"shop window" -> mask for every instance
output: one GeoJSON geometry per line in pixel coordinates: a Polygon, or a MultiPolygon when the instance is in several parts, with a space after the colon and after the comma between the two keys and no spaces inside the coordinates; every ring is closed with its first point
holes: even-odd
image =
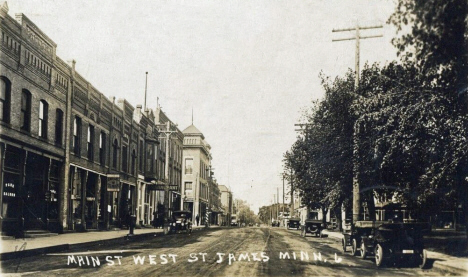
{"type": "Polygon", "coordinates": [[[88,160],[93,161],[94,159],[94,137],[94,126],[90,125],[88,125],[87,140],[87,148],[88,160]]]}
{"type": "Polygon", "coordinates": [[[42,138],[46,139],[47,137],[48,117],[48,104],[45,100],[41,100],[39,104],[39,118],[38,135],[42,138]]]}
{"type": "Polygon", "coordinates": [[[10,116],[11,96],[11,84],[9,80],[4,77],[0,77],[0,121],[2,121],[6,123],[10,123],[10,116]]]}
{"type": "Polygon", "coordinates": [[[21,116],[20,120],[21,130],[28,132],[30,132],[31,114],[31,93],[27,90],[24,89],[22,92],[21,103],[21,116]]]}
{"type": "Polygon", "coordinates": [[[62,145],[63,135],[63,111],[59,109],[56,109],[56,113],[55,132],[55,143],[60,146],[62,145]]]}

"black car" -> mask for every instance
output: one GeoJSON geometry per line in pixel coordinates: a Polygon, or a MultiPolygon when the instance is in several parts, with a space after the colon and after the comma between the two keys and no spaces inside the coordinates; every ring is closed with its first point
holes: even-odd
{"type": "Polygon", "coordinates": [[[300,227],[300,219],[298,218],[291,218],[290,220],[289,218],[287,225],[287,229],[298,229],[299,231],[300,227]]]}
{"type": "Polygon", "coordinates": [[[321,238],[323,237],[322,230],[326,228],[326,224],[324,224],[321,220],[317,220],[307,219],[304,224],[305,225],[301,226],[301,236],[306,237],[307,233],[310,233],[320,237],[321,238]]]}
{"type": "Polygon", "coordinates": [[[357,221],[352,227],[351,232],[345,234],[342,243],[344,252],[349,244],[350,245],[352,255],[360,254],[361,258],[365,259],[369,254],[373,254],[377,267],[381,267],[386,264],[397,263],[404,260],[411,260],[421,268],[424,268],[426,264],[427,254],[424,248],[423,235],[430,231],[430,225],[424,222],[404,223],[400,223],[385,221],[357,221]]]}
{"type": "Polygon", "coordinates": [[[191,219],[192,215],[190,211],[174,211],[172,215],[172,220],[170,224],[170,231],[173,233],[180,233],[181,231],[185,231],[185,232],[190,234],[192,231],[192,226],[191,219]]]}

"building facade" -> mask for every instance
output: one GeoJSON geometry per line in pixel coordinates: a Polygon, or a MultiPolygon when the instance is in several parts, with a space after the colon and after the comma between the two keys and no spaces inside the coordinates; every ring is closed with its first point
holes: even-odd
{"type": "MultiPolygon", "coordinates": [[[[161,172],[165,165],[160,162],[159,122],[153,110],[142,111],[140,106],[134,107],[124,99],[107,98],[75,70],[75,60],[67,63],[56,56],[56,44],[30,20],[24,14],[17,14],[14,18],[8,15],[8,7],[5,2],[0,9],[0,27],[2,34],[0,62],[0,167],[1,216],[0,221],[2,233],[20,236],[31,230],[59,232],[67,230],[82,231],[92,229],[109,229],[129,226],[132,215],[137,217],[137,224],[146,225],[153,223],[153,214],[157,209],[158,200],[157,183],[162,180],[161,172]]],[[[174,174],[179,176],[179,181],[174,181],[180,188],[182,153],[182,138],[179,130],[178,157],[173,164],[174,174]]]]}
{"type": "Polygon", "coordinates": [[[184,136],[183,149],[183,155],[184,171],[182,179],[182,190],[183,208],[192,212],[193,222],[195,222],[198,215],[200,225],[203,224],[207,221],[210,211],[209,206],[209,183],[211,158],[210,145],[206,142],[203,134],[192,124],[183,131],[184,136]]]}
{"type": "Polygon", "coordinates": [[[229,189],[229,188],[224,185],[218,185],[218,186],[220,193],[220,198],[223,214],[222,212],[222,217],[220,222],[218,223],[222,226],[229,226],[231,221],[231,216],[233,213],[233,200],[232,193],[229,189]]]}

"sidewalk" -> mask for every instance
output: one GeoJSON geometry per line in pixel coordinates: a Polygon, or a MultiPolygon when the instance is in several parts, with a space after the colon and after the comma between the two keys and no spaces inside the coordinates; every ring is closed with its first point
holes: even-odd
{"type": "MultiPolygon", "coordinates": [[[[120,241],[126,239],[129,233],[129,229],[122,229],[124,230],[112,231],[101,231],[79,232],[60,234],[55,236],[7,240],[0,240],[0,260],[13,259],[19,257],[31,256],[39,254],[56,252],[70,249],[70,245],[75,245],[91,243],[93,244],[112,241],[120,241]]],[[[132,240],[145,238],[156,235],[163,235],[163,229],[145,228],[140,229],[135,229],[134,234],[131,238],[132,240]]],[[[205,226],[193,226],[193,231],[201,230],[205,226]]],[[[215,228],[219,226],[210,226],[210,228],[215,228]]]]}
{"type": "MultiPolygon", "coordinates": [[[[433,260],[432,268],[437,270],[458,276],[468,276],[468,258],[461,258],[448,255],[432,251],[427,251],[427,257],[429,261],[433,260]]],[[[331,237],[341,240],[343,236],[340,232],[325,230],[323,230],[323,234],[325,234],[331,237]]]]}

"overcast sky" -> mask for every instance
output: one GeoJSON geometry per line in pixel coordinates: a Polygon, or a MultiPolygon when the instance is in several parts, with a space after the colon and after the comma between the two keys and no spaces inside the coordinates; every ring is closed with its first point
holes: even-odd
{"type": "Polygon", "coordinates": [[[311,101],[322,97],[323,93],[318,76],[321,71],[332,77],[343,74],[350,68],[354,68],[355,52],[355,41],[331,42],[335,38],[352,37],[354,32],[332,33],[332,29],[354,27],[358,19],[361,26],[384,24],[384,29],[362,31],[362,35],[384,34],[383,38],[361,40],[361,66],[366,61],[383,63],[395,59],[395,50],[390,42],[395,33],[394,29],[385,24],[394,7],[393,1],[357,0],[329,1],[314,0],[202,1],[198,0],[182,1],[127,1],[105,0],[96,1],[66,0],[9,0],[10,16],[22,12],[56,43],[58,56],[64,60],[76,59],[78,72],[107,97],[125,98],[135,106],[144,102],[145,72],[148,71],[148,106],[155,109],[157,99],[165,112],[182,130],[191,124],[192,106],[194,111],[194,125],[203,132],[212,149],[214,175],[220,183],[231,187],[235,197],[248,201],[256,213],[260,206],[270,204],[278,186],[282,197],[282,157],[296,139],[295,124],[300,121],[301,110],[310,105],[311,101]]]}

